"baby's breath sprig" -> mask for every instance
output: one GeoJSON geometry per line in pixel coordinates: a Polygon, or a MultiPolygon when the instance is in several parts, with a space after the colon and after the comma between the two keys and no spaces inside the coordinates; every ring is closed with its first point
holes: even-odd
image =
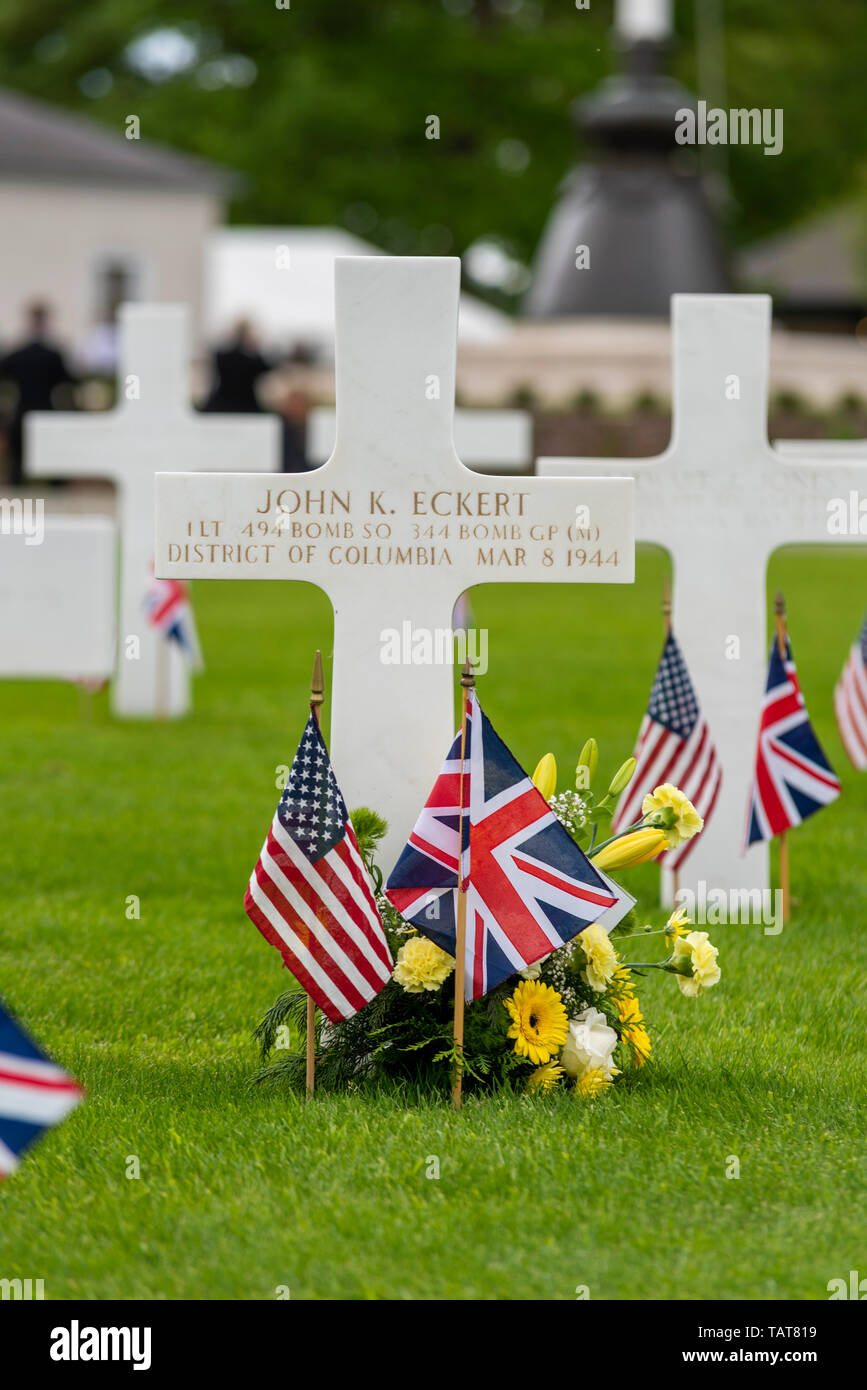
{"type": "Polygon", "coordinates": [[[576,790],[567,789],[552,796],[549,803],[557,818],[571,836],[581,838],[589,824],[589,816],[592,799],[576,790]]]}

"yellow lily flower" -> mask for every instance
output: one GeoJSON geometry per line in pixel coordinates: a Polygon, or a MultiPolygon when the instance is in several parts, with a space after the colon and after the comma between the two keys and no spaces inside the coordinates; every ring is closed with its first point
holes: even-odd
{"type": "Polygon", "coordinates": [[[598,763],[598,747],[595,739],[589,738],[582,747],[576,768],[576,789],[584,790],[589,788],[598,763]]]}
{"type": "Polygon", "coordinates": [[[546,801],[554,794],[556,787],[557,771],[555,757],[550,753],[546,753],[539,762],[532,776],[532,781],[546,801]]]}
{"type": "Polygon", "coordinates": [[[608,796],[619,796],[625,789],[634,774],[637,764],[637,759],[633,755],[623,763],[615,774],[608,789],[608,796]]]}
{"type": "Polygon", "coordinates": [[[654,858],[666,848],[667,841],[665,831],[657,828],[646,828],[630,832],[618,838],[591,857],[591,861],[596,867],[606,871],[632,866],[654,858]]]}

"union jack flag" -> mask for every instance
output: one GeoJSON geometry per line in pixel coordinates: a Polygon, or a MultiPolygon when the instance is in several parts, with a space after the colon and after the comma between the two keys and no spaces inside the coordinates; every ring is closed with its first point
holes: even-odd
{"type": "Polygon", "coordinates": [[[144,609],[149,622],[169,640],[176,642],[191,668],[197,672],[204,668],[193,611],[186,586],[179,581],[170,579],[157,579],[151,574],[144,601],[144,609]]]}
{"type": "MultiPolygon", "coordinates": [[[[714,810],[722,783],[722,768],[705,719],[701,712],[683,656],[673,634],[669,631],[654,680],[647,710],[641,725],[634,754],[637,765],[632,779],[622,795],[612,822],[612,833],[620,833],[641,818],[643,798],[659,784],[671,782],[684,792],[706,823],[714,810]]],[[[678,869],[697,842],[696,836],[658,857],[657,862],[673,870],[678,869]]]]}
{"type": "Polygon", "coordinates": [[[746,845],[769,839],[798,824],[839,795],[841,787],[813,731],[798,680],[787,635],[785,661],[781,657],[776,637],[771,646],[769,669],[759,731],[754,783],[749,804],[746,845]]]}
{"type": "Polygon", "coordinates": [[[245,899],[245,911],[268,942],[279,950],[285,965],[333,1023],[351,1017],[375,996],[390,979],[393,963],[367,871],[315,717],[310,715],[263,848],[249,881],[245,899]]]}
{"type": "Polygon", "coordinates": [[[516,972],[549,954],[605,915],[607,927],[614,926],[634,902],[593,867],[493,729],[473,692],[468,699],[463,787],[461,799],[461,735],[459,731],[426,804],[386,886],[386,895],[402,915],[449,954],[456,955],[459,835],[462,846],[461,887],[466,891],[466,999],[477,999],[516,972]]]}
{"type": "Polygon", "coordinates": [[[858,639],[852,647],[835,690],[834,707],[839,733],[848,757],[855,768],[860,771],[867,769],[867,620],[866,618],[858,639]]]}
{"type": "Polygon", "coordinates": [[[83,1099],[83,1091],[66,1072],[51,1062],[32,1042],[0,1004],[0,1181],[18,1167],[23,1152],[47,1130],[62,1121],[83,1099]]]}

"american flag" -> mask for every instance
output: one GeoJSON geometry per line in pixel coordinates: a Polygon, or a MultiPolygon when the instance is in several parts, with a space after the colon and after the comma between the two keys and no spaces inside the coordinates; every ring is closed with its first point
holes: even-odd
{"type": "MultiPolygon", "coordinates": [[[[707,823],[718,799],[722,778],[722,768],[705,719],[701,712],[683,656],[673,634],[669,631],[654,680],[647,710],[641,725],[634,754],[637,764],[633,777],[620,799],[612,824],[612,833],[622,832],[641,818],[643,798],[661,783],[674,783],[687,797],[707,823]]],[[[657,862],[673,870],[680,867],[697,841],[695,837],[658,857],[657,862]]]]}
{"type": "MultiPolygon", "coordinates": [[[[492,727],[473,692],[469,698],[463,782],[462,883],[466,893],[466,1000],[478,998],[516,972],[554,951],[611,910],[622,907],[622,917],[632,903],[591,865],[492,727]]],[[[403,916],[448,953],[455,956],[460,811],[461,736],[459,731],[419,819],[386,885],[386,895],[403,916]]],[[[605,924],[612,926],[618,918],[616,912],[605,924]]]]}
{"type": "Polygon", "coordinates": [[[168,579],[157,579],[151,574],[145,596],[144,606],[148,621],[168,639],[176,642],[191,668],[199,672],[204,668],[193,611],[186,586],[179,581],[168,579]]]}
{"type": "Polygon", "coordinates": [[[749,803],[746,845],[769,839],[798,824],[840,794],[840,783],[830,766],[810,723],[787,636],[785,661],[781,658],[776,637],[771,646],[769,669],[760,723],[754,783],[749,803]]]}
{"type": "Polygon", "coordinates": [[[310,715],[262,851],[250,879],[245,898],[245,910],[265,938],[279,950],[286,966],[333,1023],[350,1017],[371,1000],[389,980],[393,963],[367,872],[315,716],[310,715]]]}
{"type": "Polygon", "coordinates": [[[858,640],[852,647],[835,690],[834,707],[837,725],[846,752],[854,767],[860,771],[867,768],[867,619],[865,619],[858,640]]]}
{"type": "Polygon", "coordinates": [[[83,1099],[83,1091],[68,1074],[49,1060],[35,1045],[0,1004],[0,1181],[18,1167],[23,1152],[47,1130],[61,1122],[83,1099]]]}

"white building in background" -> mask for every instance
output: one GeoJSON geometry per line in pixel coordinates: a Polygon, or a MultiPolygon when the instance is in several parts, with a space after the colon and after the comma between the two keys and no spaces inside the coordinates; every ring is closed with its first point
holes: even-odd
{"type": "MultiPolygon", "coordinates": [[[[206,281],[205,333],[210,342],[224,337],[239,318],[248,318],[257,329],[263,348],[281,352],[301,344],[310,347],[323,361],[334,361],[334,259],[339,256],[383,255],[380,249],[339,228],[267,227],[229,227],[213,231],[209,239],[206,281]]],[[[460,343],[482,345],[501,341],[511,333],[512,319],[469,294],[460,295],[459,336],[460,343]]]]}
{"type": "Polygon", "coordinates": [[[7,346],[20,332],[23,306],[33,299],[46,299],[54,307],[56,335],[77,352],[92,357],[110,353],[113,311],[122,300],[182,301],[191,304],[195,334],[202,330],[204,254],[209,233],[221,220],[236,177],[219,166],[111,130],[91,120],[7,90],[0,90],[0,346],[7,346]]]}

